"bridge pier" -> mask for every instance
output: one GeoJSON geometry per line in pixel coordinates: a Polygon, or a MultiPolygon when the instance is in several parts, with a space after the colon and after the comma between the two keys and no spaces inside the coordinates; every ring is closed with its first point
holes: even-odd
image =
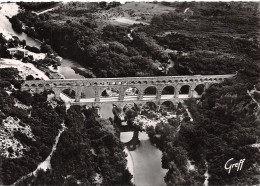
{"type": "Polygon", "coordinates": [[[95,101],[98,102],[100,102],[100,96],[96,96],[98,97],[95,97],[95,101]]]}
{"type": "Polygon", "coordinates": [[[180,86],[177,85],[175,88],[174,97],[175,98],[179,98],[180,86]]]}
{"type": "Polygon", "coordinates": [[[121,86],[119,93],[119,101],[123,101],[124,100],[125,92],[124,88],[122,87],[121,86]]]}
{"type": "Polygon", "coordinates": [[[119,94],[119,101],[123,101],[124,100],[124,96],[126,95],[123,94],[119,94]]]}
{"type": "Polygon", "coordinates": [[[40,88],[36,88],[36,93],[38,93],[38,95],[41,91],[41,89],[40,88]]]}
{"type": "Polygon", "coordinates": [[[75,97],[75,102],[80,102],[80,97],[78,96],[75,97]]]}
{"type": "Polygon", "coordinates": [[[95,100],[96,102],[100,102],[100,95],[98,89],[96,87],[95,92],[95,100]]]}
{"type": "Polygon", "coordinates": [[[100,118],[101,116],[100,109],[102,108],[98,107],[95,107],[96,113],[97,113],[100,118]]]}
{"type": "Polygon", "coordinates": [[[156,106],[156,111],[159,111],[160,109],[161,101],[159,100],[154,102],[156,106]]]}
{"type": "Polygon", "coordinates": [[[56,100],[58,98],[60,98],[61,90],[58,88],[54,88],[56,89],[52,89],[54,92],[56,100]]]}
{"type": "Polygon", "coordinates": [[[40,88],[36,88],[34,91],[39,94],[45,90],[49,90],[47,89],[46,89],[42,87],[40,88]]]}
{"type": "Polygon", "coordinates": [[[191,90],[189,92],[189,97],[192,98],[194,94],[194,90],[189,89],[191,90]]]}
{"type": "Polygon", "coordinates": [[[138,98],[138,100],[143,100],[143,93],[139,93],[138,98]]]}
{"type": "Polygon", "coordinates": [[[211,84],[209,83],[205,83],[204,86],[205,84],[204,88],[205,90],[204,91],[209,88],[211,84]]]}
{"type": "Polygon", "coordinates": [[[162,89],[161,88],[159,89],[160,88],[157,89],[156,100],[160,100],[162,95],[162,89]]]}
{"type": "Polygon", "coordinates": [[[76,93],[75,98],[75,102],[80,102],[81,95],[82,91],[80,87],[76,87],[76,93]]]}
{"type": "Polygon", "coordinates": [[[196,85],[190,85],[189,92],[189,96],[190,98],[194,97],[194,93],[196,85]]]}

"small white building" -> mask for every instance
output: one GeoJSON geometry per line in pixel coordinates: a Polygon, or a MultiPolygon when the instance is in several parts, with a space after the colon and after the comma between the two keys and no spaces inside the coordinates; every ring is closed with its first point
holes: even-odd
{"type": "Polygon", "coordinates": [[[28,50],[22,49],[23,48],[18,48],[17,51],[17,55],[24,57],[28,57],[28,50]]]}
{"type": "Polygon", "coordinates": [[[17,55],[23,57],[28,57],[28,50],[27,50],[20,48],[10,48],[8,49],[7,49],[10,55],[12,56],[16,54],[17,55]]]}
{"type": "Polygon", "coordinates": [[[15,48],[11,48],[7,49],[10,55],[12,55],[12,56],[17,53],[17,49],[15,48]]]}

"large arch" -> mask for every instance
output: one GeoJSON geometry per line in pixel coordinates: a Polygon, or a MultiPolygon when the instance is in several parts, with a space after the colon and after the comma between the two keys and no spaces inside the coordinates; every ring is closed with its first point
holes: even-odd
{"type": "Polygon", "coordinates": [[[146,88],[145,89],[143,93],[143,99],[146,100],[154,100],[152,99],[156,98],[157,94],[157,88],[154,86],[150,86],[146,88]]]}
{"type": "Polygon", "coordinates": [[[175,89],[174,86],[169,85],[169,86],[164,87],[162,91],[161,99],[170,99],[174,98],[175,93],[175,89]]]}
{"type": "Polygon", "coordinates": [[[82,102],[94,102],[95,100],[95,89],[92,87],[86,87],[88,88],[83,88],[81,92],[80,98],[82,102]]]}
{"type": "Polygon", "coordinates": [[[68,88],[66,88],[62,90],[61,93],[62,93],[64,98],[66,97],[68,99],[75,99],[76,95],[76,91],[72,89],[68,88]]]}
{"type": "MultiPolygon", "coordinates": [[[[48,101],[56,97],[57,98],[54,90],[50,89],[47,89],[42,92],[45,92],[47,95],[47,99],[48,101]]],[[[60,96],[59,94],[58,98],[60,96]]]]}
{"type": "Polygon", "coordinates": [[[179,93],[179,97],[181,98],[184,98],[189,97],[190,90],[190,86],[188,85],[185,85],[181,86],[179,93]]]}
{"type": "Polygon", "coordinates": [[[110,101],[115,101],[119,100],[119,90],[117,88],[111,87],[107,87],[103,89],[100,93],[100,101],[105,101],[103,102],[110,101]]]}
{"type": "Polygon", "coordinates": [[[124,92],[124,100],[138,100],[139,90],[139,89],[134,86],[131,86],[127,88],[124,92]]]}
{"type": "Polygon", "coordinates": [[[152,110],[156,111],[158,106],[153,102],[149,102],[151,101],[147,102],[143,105],[141,109],[141,113],[146,112],[150,110],[152,110]]]}
{"type": "Polygon", "coordinates": [[[133,86],[129,87],[125,90],[125,96],[129,96],[138,95],[139,93],[139,89],[133,86]]]}
{"type": "Polygon", "coordinates": [[[175,110],[176,108],[176,107],[172,101],[167,101],[163,102],[160,106],[160,110],[159,108],[160,111],[171,112],[175,110]]]}
{"type": "Polygon", "coordinates": [[[132,102],[129,102],[125,103],[123,106],[122,104],[122,109],[124,112],[128,109],[137,109],[138,107],[138,105],[136,103],[132,102]]]}
{"type": "Polygon", "coordinates": [[[193,97],[199,97],[203,94],[205,89],[205,85],[204,84],[200,84],[196,86],[194,90],[193,97]]]}

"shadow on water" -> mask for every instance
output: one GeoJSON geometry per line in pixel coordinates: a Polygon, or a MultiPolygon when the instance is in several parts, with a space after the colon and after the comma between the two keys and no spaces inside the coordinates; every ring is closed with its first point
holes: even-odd
{"type": "MultiPolygon", "coordinates": [[[[133,167],[133,173],[134,178],[133,183],[136,185],[163,186],[167,185],[164,181],[164,177],[166,174],[167,170],[162,168],[161,162],[162,152],[151,144],[150,140],[148,136],[145,132],[140,132],[136,131],[138,132],[133,132],[133,137],[130,141],[126,143],[126,145],[129,150],[129,154],[130,154],[133,167]]],[[[121,135],[129,135],[131,135],[126,132],[122,132],[121,135]]],[[[123,136],[119,137],[123,138],[123,136]]]]}
{"type": "Polygon", "coordinates": [[[134,131],[133,132],[133,136],[131,140],[125,143],[125,145],[129,151],[133,151],[136,150],[137,146],[138,148],[140,144],[139,136],[138,138],[139,134],[139,132],[140,131],[136,130],[134,131]]]}
{"type": "Polygon", "coordinates": [[[82,68],[82,66],[78,64],[74,61],[69,59],[62,59],[61,64],[61,66],[59,68],[59,73],[60,73],[67,79],[82,79],[86,78],[82,75],[79,75],[81,74],[75,72],[75,68],[82,68]]]}
{"type": "MultiPolygon", "coordinates": [[[[115,123],[119,122],[117,126],[120,132],[120,141],[124,143],[126,147],[128,156],[127,161],[129,171],[133,174],[133,178],[132,182],[136,185],[163,186],[165,186],[164,178],[166,174],[167,170],[162,168],[161,161],[162,156],[162,152],[154,146],[152,145],[148,136],[145,132],[140,132],[136,127],[126,124],[127,122],[115,119],[115,123]]],[[[107,119],[109,117],[113,118],[114,116],[113,111],[112,113],[113,105],[111,104],[102,104],[100,112],[103,118],[107,119]]]]}

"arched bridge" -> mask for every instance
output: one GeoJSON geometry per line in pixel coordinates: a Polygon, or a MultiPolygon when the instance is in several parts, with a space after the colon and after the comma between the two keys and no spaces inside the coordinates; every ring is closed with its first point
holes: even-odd
{"type": "Polygon", "coordinates": [[[143,103],[148,101],[157,102],[167,101],[178,102],[182,99],[186,99],[192,97],[197,97],[199,98],[205,89],[214,84],[218,84],[226,79],[234,76],[234,74],[229,74],[227,75],[205,75],[183,76],[170,76],[148,77],[135,77],[113,78],[97,78],[75,79],[62,79],[40,80],[27,80],[22,85],[21,90],[30,90],[39,93],[45,90],[52,90],[56,97],[62,97],[69,100],[73,104],[95,106],[101,106],[99,105],[106,102],[117,103],[130,102],[139,103],[143,103]]]}

